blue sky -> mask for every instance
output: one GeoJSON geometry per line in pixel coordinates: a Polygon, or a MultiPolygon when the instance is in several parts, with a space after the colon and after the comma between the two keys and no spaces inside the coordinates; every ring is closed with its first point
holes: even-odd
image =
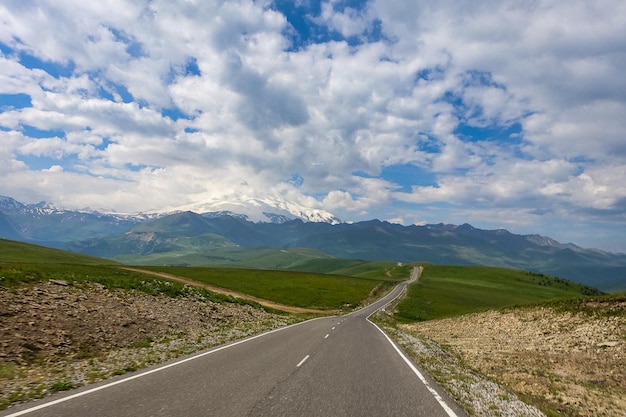
{"type": "Polygon", "coordinates": [[[105,0],[97,2],[8,0],[0,4],[0,193],[25,202],[47,201],[70,208],[88,207],[126,212],[160,210],[233,195],[273,196],[331,212],[348,222],[376,218],[407,224],[467,222],[481,228],[505,228],[517,233],[537,233],[583,246],[626,252],[626,37],[626,3],[615,0],[588,2],[556,1],[366,1],[250,0],[225,1],[105,0]]]}

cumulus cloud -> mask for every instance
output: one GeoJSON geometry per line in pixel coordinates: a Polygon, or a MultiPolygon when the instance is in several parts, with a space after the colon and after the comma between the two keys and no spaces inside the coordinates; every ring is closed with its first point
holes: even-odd
{"type": "Polygon", "coordinates": [[[521,222],[549,225],[560,219],[623,222],[619,214],[626,196],[621,180],[625,177],[626,51],[626,5],[618,1],[575,2],[371,1],[355,2],[323,1],[319,4],[241,0],[224,2],[138,1],[111,0],[80,4],[73,1],[9,1],[0,6],[0,135],[5,180],[0,193],[28,199],[34,196],[77,206],[122,207],[127,211],[150,209],[254,190],[276,193],[334,212],[347,220],[376,217],[422,222],[437,215],[436,206],[446,209],[439,219],[467,217],[486,224],[521,222]],[[388,177],[389,168],[403,164],[419,168],[404,176],[388,177]],[[10,104],[15,94],[22,98],[22,106],[10,104]]]}

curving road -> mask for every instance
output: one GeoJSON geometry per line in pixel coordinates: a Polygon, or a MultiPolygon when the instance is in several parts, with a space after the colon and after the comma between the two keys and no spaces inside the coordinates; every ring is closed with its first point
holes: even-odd
{"type": "MultiPolygon", "coordinates": [[[[0,412],[0,416],[132,416],[360,416],[413,416],[444,417],[465,416],[458,406],[448,399],[434,383],[426,379],[381,330],[367,319],[371,314],[399,296],[409,281],[399,285],[388,295],[374,304],[345,316],[315,319],[217,348],[178,361],[55,396],[0,412]]],[[[415,269],[411,280],[417,279],[419,272],[415,269]]]]}

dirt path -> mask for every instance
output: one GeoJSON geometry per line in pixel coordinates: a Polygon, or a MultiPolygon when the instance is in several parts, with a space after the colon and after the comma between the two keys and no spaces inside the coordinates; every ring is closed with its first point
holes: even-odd
{"type": "Polygon", "coordinates": [[[336,310],[324,310],[303,308],[276,303],[271,301],[255,297],[250,295],[203,283],[187,278],[171,274],[128,267],[121,267],[121,269],[148,275],[156,276],[162,278],[205,289],[205,290],[246,300],[255,302],[265,307],[290,313],[299,314],[315,314],[330,315],[340,313],[336,310]]]}

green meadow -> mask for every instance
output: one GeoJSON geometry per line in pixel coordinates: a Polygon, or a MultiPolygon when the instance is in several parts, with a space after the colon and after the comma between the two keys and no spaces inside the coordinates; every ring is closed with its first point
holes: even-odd
{"type": "Polygon", "coordinates": [[[158,251],[143,255],[117,255],[113,259],[124,264],[135,265],[203,266],[210,267],[228,267],[233,266],[241,268],[272,269],[286,269],[307,270],[311,261],[337,261],[335,257],[314,249],[302,248],[276,249],[272,248],[248,248],[240,247],[231,243],[222,245],[218,239],[203,236],[194,238],[177,238],[176,243],[177,248],[170,248],[165,252],[158,251]],[[201,240],[211,240],[210,245],[201,240]]]}
{"type": "MultiPolygon", "coordinates": [[[[318,254],[296,249],[282,252],[271,251],[265,266],[290,265],[289,269],[281,269],[154,266],[141,266],[146,270],[164,272],[290,306],[331,310],[353,308],[374,296],[381,294],[399,282],[408,279],[415,264],[410,265],[391,262],[370,262],[323,257],[318,254]]],[[[424,271],[418,282],[409,287],[405,297],[397,306],[397,318],[403,321],[420,321],[512,306],[534,304],[553,300],[574,299],[601,293],[595,289],[566,280],[529,272],[500,268],[465,266],[448,266],[424,264],[424,271]]],[[[53,279],[66,281],[70,283],[93,282],[112,288],[141,291],[153,294],[162,293],[174,296],[185,295],[188,289],[182,284],[145,274],[121,269],[122,264],[111,261],[48,248],[0,239],[0,286],[6,288],[53,279]]],[[[207,293],[209,297],[217,301],[243,302],[230,297],[207,293]]]]}
{"type": "MultiPolygon", "coordinates": [[[[369,297],[371,293],[381,291],[408,277],[390,271],[396,269],[393,263],[367,263],[355,271],[365,276],[350,276],[343,274],[331,274],[311,272],[201,267],[141,267],[153,271],[159,271],[184,277],[290,306],[335,310],[354,307],[369,297]]],[[[71,283],[94,282],[111,289],[137,290],[153,294],[162,293],[173,296],[186,295],[186,290],[183,284],[120,268],[121,264],[106,260],[38,246],[0,239],[0,285],[7,288],[50,280],[62,280],[71,283]]],[[[217,301],[239,301],[227,296],[212,294],[211,298],[217,301]]],[[[340,268],[347,266],[343,261],[334,265],[340,268]]]]}
{"type": "Polygon", "coordinates": [[[194,267],[143,267],[143,269],[171,274],[191,279],[200,282],[228,289],[291,306],[324,309],[353,308],[367,298],[371,292],[382,287],[390,287],[395,283],[407,277],[400,279],[394,279],[387,276],[384,270],[378,270],[378,274],[372,273],[373,277],[360,277],[344,275],[312,273],[305,272],[249,269],[194,267]]]}
{"type": "Polygon", "coordinates": [[[32,264],[41,264],[45,263],[54,264],[74,264],[89,265],[118,264],[116,262],[106,259],[78,254],[61,250],[53,249],[41,246],[3,239],[0,239],[0,262],[20,262],[32,264]]]}
{"type": "Polygon", "coordinates": [[[421,321],[460,315],[474,312],[513,306],[533,304],[559,299],[580,298],[585,296],[602,294],[594,288],[561,279],[524,271],[500,268],[468,266],[447,266],[426,264],[420,280],[409,287],[406,298],[398,304],[397,317],[404,321],[421,321]]]}

